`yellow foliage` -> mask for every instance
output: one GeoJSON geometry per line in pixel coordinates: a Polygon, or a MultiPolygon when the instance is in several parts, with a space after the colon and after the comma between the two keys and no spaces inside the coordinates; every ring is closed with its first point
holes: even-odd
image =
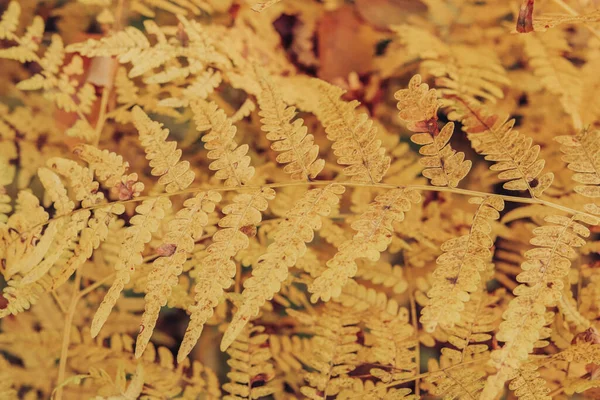
{"type": "Polygon", "coordinates": [[[525,399],[600,398],[600,289],[598,225],[600,221],[600,77],[599,14],[593,1],[564,2],[523,0],[520,8],[511,1],[421,0],[125,0],[11,1],[0,8],[0,399],[320,399],[525,399]]]}

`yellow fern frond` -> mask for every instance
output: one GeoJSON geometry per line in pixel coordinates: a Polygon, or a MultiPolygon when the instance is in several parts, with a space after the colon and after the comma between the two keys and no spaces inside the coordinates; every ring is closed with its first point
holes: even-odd
{"type": "Polygon", "coordinates": [[[369,357],[374,358],[367,360],[386,367],[384,368],[374,368],[370,370],[372,375],[385,382],[405,379],[416,374],[417,368],[417,356],[416,348],[419,344],[414,327],[409,323],[409,314],[407,309],[404,307],[398,315],[391,317],[390,315],[373,313],[366,320],[366,325],[373,336],[373,343],[369,357]]]}
{"type": "Polygon", "coordinates": [[[477,292],[471,294],[470,300],[465,304],[465,308],[461,313],[461,321],[456,323],[454,327],[445,331],[448,335],[448,341],[454,348],[447,346],[441,350],[443,357],[454,366],[478,356],[483,356],[488,350],[487,342],[491,339],[491,335],[497,327],[501,318],[501,313],[498,304],[505,295],[505,290],[500,289],[493,293],[488,293],[481,290],[482,284],[477,292]]]}
{"type": "Polygon", "coordinates": [[[387,288],[391,288],[393,292],[397,294],[404,293],[408,287],[408,283],[407,278],[404,274],[402,266],[398,265],[392,265],[387,262],[382,262],[381,260],[375,263],[365,262],[360,263],[358,269],[356,276],[364,280],[367,280],[377,285],[381,285],[387,288]]]}
{"type": "MultiPolygon", "coordinates": [[[[186,107],[195,100],[205,100],[221,83],[222,77],[219,71],[208,69],[198,76],[189,84],[187,84],[178,97],[167,98],[159,101],[158,105],[168,107],[186,107]]],[[[155,78],[158,75],[154,75],[155,78]]]]}
{"type": "Polygon", "coordinates": [[[271,352],[268,346],[269,335],[264,333],[265,328],[251,323],[245,327],[245,328],[227,351],[231,358],[227,362],[231,369],[227,374],[229,381],[223,385],[223,390],[230,394],[222,398],[225,400],[250,399],[256,399],[268,396],[274,393],[276,389],[271,382],[275,376],[271,352]]]}
{"type": "Polygon", "coordinates": [[[56,233],[57,228],[57,224],[49,224],[42,236],[42,231],[44,224],[49,220],[49,214],[40,206],[38,198],[29,191],[20,191],[18,195],[16,204],[15,211],[8,219],[6,225],[6,239],[8,239],[7,246],[4,250],[5,269],[4,273],[5,277],[9,277],[32,264],[34,265],[41,260],[51,243],[52,235],[56,233]]]}
{"type": "Polygon", "coordinates": [[[395,299],[389,297],[384,293],[373,288],[369,288],[360,284],[353,280],[349,280],[344,286],[341,294],[337,297],[332,298],[332,300],[341,304],[345,307],[359,312],[369,310],[374,310],[377,312],[383,312],[388,315],[395,317],[405,310],[400,307],[395,299]]]}
{"type": "Polygon", "coordinates": [[[198,271],[198,276],[195,288],[195,305],[191,307],[190,321],[178,353],[178,360],[183,360],[191,351],[201,334],[205,323],[213,314],[213,309],[218,303],[223,291],[231,285],[236,272],[236,267],[233,257],[241,250],[248,247],[249,240],[243,228],[256,226],[262,219],[261,212],[268,208],[268,200],[272,200],[275,196],[275,192],[269,188],[263,188],[252,192],[239,194],[234,197],[233,203],[224,207],[222,211],[225,215],[219,222],[220,229],[213,236],[213,243],[208,247],[206,256],[201,261],[198,271]]]}
{"type": "Polygon", "coordinates": [[[539,145],[532,145],[532,139],[519,133],[513,129],[515,123],[515,119],[500,118],[496,115],[490,114],[479,104],[459,98],[454,98],[456,108],[450,116],[454,119],[459,119],[463,124],[462,128],[468,135],[474,149],[480,154],[485,155],[485,159],[496,163],[489,168],[493,171],[500,171],[498,178],[507,182],[502,186],[509,190],[527,190],[533,198],[540,197],[544,191],[550,187],[554,179],[554,174],[550,172],[542,173],[545,163],[544,159],[537,159],[541,149],[539,145]]]}
{"type": "Polygon", "coordinates": [[[70,199],[67,193],[67,191],[57,174],[46,168],[40,168],[38,171],[38,176],[44,187],[48,195],[51,199],[58,216],[63,216],[69,214],[74,209],[75,205],[70,199]]]}
{"type": "Polygon", "coordinates": [[[242,294],[242,303],[227,330],[221,342],[221,349],[225,351],[243,328],[246,322],[258,314],[260,307],[276,293],[281,289],[281,283],[288,277],[288,269],[294,266],[298,258],[303,256],[306,251],[306,244],[312,241],[314,237],[314,230],[319,230],[321,223],[321,218],[329,215],[333,206],[339,202],[339,198],[344,191],[343,186],[333,184],[322,189],[315,189],[308,192],[301,198],[287,214],[286,219],[280,223],[273,234],[274,241],[268,248],[266,253],[260,256],[252,271],[252,277],[244,282],[244,290],[242,294]]]}
{"type": "Polygon", "coordinates": [[[420,195],[412,190],[395,189],[378,196],[369,206],[368,210],[351,225],[357,232],[352,239],[341,245],[333,259],[329,260],[325,272],[314,281],[308,288],[312,294],[311,301],[315,302],[320,298],[326,301],[333,297],[339,296],[343,287],[349,279],[355,275],[357,270],[356,259],[363,257],[375,261],[379,259],[380,253],[386,250],[392,239],[393,231],[392,223],[403,221],[405,212],[411,209],[411,203],[419,203],[420,195]]]}
{"type": "Polygon", "coordinates": [[[346,102],[339,98],[345,93],[343,89],[337,87],[318,80],[313,80],[315,89],[318,93],[319,107],[316,111],[316,115],[324,126],[329,140],[334,142],[332,147],[340,165],[348,165],[344,169],[344,173],[349,176],[356,182],[380,182],[390,165],[390,157],[385,155],[385,149],[381,147],[381,140],[377,139],[377,130],[373,123],[366,114],[358,114],[355,109],[359,106],[358,101],[346,102]]]}
{"type": "Polygon", "coordinates": [[[14,34],[18,27],[19,23],[19,18],[21,13],[21,9],[17,1],[12,1],[8,3],[6,11],[2,14],[2,18],[0,20],[0,39],[10,39],[14,38],[14,34]]]}
{"type": "Polygon", "coordinates": [[[515,378],[510,382],[509,387],[519,399],[551,400],[551,397],[547,395],[550,393],[550,388],[548,388],[546,381],[540,377],[540,374],[537,370],[537,365],[530,363],[525,365],[517,371],[515,378]]]}
{"type": "Polygon", "coordinates": [[[8,286],[4,288],[2,295],[7,302],[6,308],[0,309],[0,318],[10,315],[14,315],[29,309],[31,305],[36,303],[42,293],[49,291],[50,284],[47,279],[43,279],[27,284],[22,283],[20,279],[12,279],[8,282],[8,286]]]}
{"type": "MultiPolygon", "coordinates": [[[[86,227],[82,227],[79,236],[79,241],[72,254],[65,263],[62,263],[59,270],[53,277],[52,287],[56,288],[65,282],[92,254],[106,238],[108,234],[108,226],[115,216],[124,213],[124,206],[119,203],[93,209],[93,217],[88,220],[86,227]]],[[[75,198],[81,201],[81,205],[87,208],[95,206],[103,201],[104,195],[98,191],[98,183],[93,180],[91,170],[82,167],[73,161],[60,158],[53,158],[47,161],[51,169],[69,179],[71,188],[75,191],[75,198]]],[[[77,219],[89,218],[89,211],[78,211],[76,215],[77,219]]]]}
{"type": "Polygon", "coordinates": [[[523,271],[517,277],[517,281],[521,283],[514,291],[515,297],[509,304],[508,308],[503,315],[504,320],[497,335],[497,339],[504,342],[504,346],[492,353],[492,359],[498,370],[497,374],[489,378],[484,391],[486,398],[492,398],[507,380],[512,378],[521,365],[528,357],[542,333],[546,324],[546,307],[554,306],[561,297],[564,284],[564,277],[568,274],[572,259],[578,256],[573,247],[581,247],[586,241],[581,237],[588,237],[590,233],[589,229],[577,221],[597,223],[582,216],[575,215],[571,218],[553,215],[545,218],[547,225],[534,229],[535,237],[529,242],[537,247],[525,253],[526,260],[521,266],[523,271]]]}
{"type": "Polygon", "coordinates": [[[569,169],[575,172],[572,178],[575,181],[584,185],[575,186],[574,190],[584,196],[593,198],[600,197],[600,131],[593,131],[583,130],[575,136],[563,136],[555,137],[554,140],[558,141],[561,145],[561,151],[565,154],[562,158],[568,165],[569,169]]]}
{"type": "Polygon", "coordinates": [[[444,399],[462,398],[463,399],[478,399],[485,380],[485,371],[481,368],[461,368],[461,365],[440,368],[435,359],[428,364],[429,374],[426,380],[428,385],[428,390],[434,395],[444,399]]]}
{"type": "Polygon", "coordinates": [[[99,40],[89,39],[85,42],[72,44],[66,47],[66,52],[76,52],[87,57],[109,57],[118,56],[119,62],[124,63],[132,62],[135,65],[143,65],[145,68],[138,68],[135,72],[131,71],[129,76],[134,77],[142,74],[147,70],[160,65],[170,59],[177,55],[173,52],[161,52],[158,50],[152,52],[150,43],[144,34],[139,30],[133,27],[127,27],[123,30],[115,33],[110,36],[104,37],[99,40]],[[137,71],[141,69],[141,73],[137,71]]]}
{"type": "Polygon", "coordinates": [[[178,277],[183,272],[183,265],[194,248],[195,241],[202,236],[204,227],[208,224],[208,213],[214,212],[215,204],[220,201],[221,197],[217,192],[200,192],[193,198],[185,201],[184,206],[169,223],[167,232],[159,249],[166,255],[154,261],[152,270],[149,274],[145,298],[145,311],[142,317],[140,334],[138,335],[136,349],[136,358],[140,357],[144,351],[154,330],[160,309],[165,305],[173,287],[177,284],[178,277]]]}
{"type": "Polygon", "coordinates": [[[427,30],[410,25],[402,25],[393,28],[400,38],[410,56],[417,56],[422,59],[421,67],[427,74],[436,77],[436,83],[443,95],[455,95],[472,100],[483,99],[492,102],[504,97],[501,85],[509,85],[510,81],[495,54],[484,48],[464,45],[448,45],[427,30]]]}
{"type": "Polygon", "coordinates": [[[164,197],[159,197],[146,200],[136,207],[136,215],[132,217],[130,222],[131,226],[127,228],[124,240],[120,249],[118,261],[115,266],[116,276],[111,288],[105,296],[94,316],[91,327],[91,333],[93,337],[97,336],[109,316],[123,289],[128,282],[135,271],[136,266],[142,264],[143,260],[142,254],[145,244],[149,242],[152,237],[152,233],[158,229],[160,221],[164,218],[165,213],[171,206],[170,200],[164,197]]]}
{"type": "Polygon", "coordinates": [[[82,144],[75,147],[74,152],[77,156],[86,162],[94,172],[98,180],[107,188],[113,188],[118,184],[129,168],[129,162],[123,161],[123,157],[107,150],[101,150],[93,146],[85,144],[82,144]]]}
{"type": "Polygon", "coordinates": [[[436,261],[438,267],[434,270],[432,287],[428,293],[429,303],[422,311],[420,321],[428,332],[433,332],[439,324],[443,328],[451,328],[460,321],[462,311],[470,298],[470,294],[476,291],[480,283],[481,275],[492,256],[490,249],[494,243],[490,237],[491,228],[490,223],[499,218],[499,213],[504,207],[504,203],[499,197],[489,197],[484,199],[476,198],[471,199],[471,203],[480,205],[474,216],[469,234],[446,241],[441,247],[444,252],[436,261]]]}
{"type": "Polygon", "coordinates": [[[399,115],[401,120],[407,122],[409,129],[416,133],[411,136],[411,141],[422,146],[419,153],[427,157],[419,159],[424,168],[423,175],[431,180],[432,185],[456,187],[460,181],[467,175],[471,168],[472,162],[464,159],[464,153],[453,150],[449,143],[454,130],[454,123],[448,123],[439,131],[437,120],[437,111],[439,104],[435,90],[430,88],[427,84],[421,82],[421,75],[415,75],[411,80],[407,89],[400,90],[394,94],[398,102],[397,107],[400,111],[399,115]]]}
{"type": "Polygon", "coordinates": [[[191,107],[194,113],[194,119],[198,130],[203,131],[210,130],[201,139],[206,143],[205,146],[209,151],[208,158],[215,160],[208,166],[211,170],[216,171],[215,177],[224,181],[225,186],[241,186],[247,183],[254,175],[255,171],[254,167],[250,166],[250,158],[247,154],[249,146],[245,144],[238,146],[234,139],[237,129],[227,117],[224,111],[218,108],[215,103],[199,100],[191,103],[191,107]]]}
{"type": "Polygon", "coordinates": [[[531,33],[525,36],[525,51],[529,57],[530,64],[541,83],[549,92],[559,97],[564,110],[571,116],[574,128],[580,131],[583,127],[579,108],[582,98],[582,84],[579,70],[568,60],[561,55],[571,49],[561,31],[553,30],[544,34],[531,33]]]}
{"type": "Polygon", "coordinates": [[[11,1],[8,5],[7,9],[0,20],[0,39],[5,39],[17,42],[16,46],[0,49],[0,58],[16,60],[22,63],[33,61],[39,61],[39,57],[36,53],[41,42],[44,31],[44,20],[39,16],[35,16],[32,22],[28,27],[24,36],[20,37],[16,36],[15,32],[18,26],[21,12],[21,7],[17,1],[11,1]]]}
{"type": "Polygon", "coordinates": [[[325,165],[325,160],[318,159],[319,147],[315,144],[313,135],[307,134],[307,129],[303,124],[303,119],[299,118],[292,121],[296,113],[294,107],[287,107],[274,83],[265,71],[256,68],[259,83],[262,90],[258,97],[262,127],[263,131],[267,132],[266,138],[274,142],[271,146],[273,150],[282,153],[277,156],[278,163],[286,164],[283,170],[291,175],[292,180],[309,180],[315,178],[325,165]]]}
{"type": "Polygon", "coordinates": [[[146,152],[146,157],[150,162],[152,169],[152,176],[160,176],[158,183],[165,186],[165,192],[170,193],[185,189],[192,183],[195,177],[194,173],[190,169],[190,164],[186,161],[179,161],[182,153],[177,147],[177,143],[173,141],[165,141],[169,134],[169,129],[162,129],[162,124],[151,120],[143,110],[137,106],[132,111],[134,124],[139,132],[140,141],[146,152]]]}
{"type": "Polygon", "coordinates": [[[357,325],[359,321],[355,314],[349,310],[332,303],[326,303],[324,315],[312,320],[316,335],[313,339],[314,343],[313,352],[308,362],[314,372],[308,372],[305,377],[309,386],[302,386],[301,393],[312,400],[323,400],[329,396],[337,395],[343,388],[353,385],[353,379],[347,375],[357,366],[358,358],[356,353],[361,347],[357,340],[357,333],[361,330],[357,325]]]}

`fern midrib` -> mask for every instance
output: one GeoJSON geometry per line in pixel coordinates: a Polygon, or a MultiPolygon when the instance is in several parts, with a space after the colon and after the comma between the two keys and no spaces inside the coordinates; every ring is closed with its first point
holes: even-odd
{"type": "MultiPolygon", "coordinates": [[[[256,190],[266,188],[272,189],[299,186],[305,186],[312,185],[319,186],[328,185],[334,183],[347,187],[362,187],[384,189],[395,189],[402,188],[420,191],[444,192],[476,197],[486,197],[492,194],[479,191],[465,189],[433,186],[425,185],[396,185],[381,183],[347,182],[328,180],[323,180],[319,181],[293,181],[283,182],[261,185],[248,185],[228,187],[218,186],[211,186],[193,187],[183,190],[167,193],[162,193],[151,196],[140,196],[129,200],[109,202],[71,211],[70,213],[54,217],[43,223],[36,224],[29,229],[22,232],[24,234],[30,231],[46,225],[53,220],[60,219],[67,216],[90,209],[95,209],[116,204],[128,204],[161,197],[169,197],[195,193],[206,190],[211,190],[216,192],[256,190]]],[[[537,198],[527,198],[515,196],[493,194],[507,202],[544,205],[554,209],[559,210],[572,215],[576,214],[593,219],[598,219],[594,215],[555,203],[537,198]]],[[[9,244],[13,243],[15,239],[7,243],[9,244]]]]}

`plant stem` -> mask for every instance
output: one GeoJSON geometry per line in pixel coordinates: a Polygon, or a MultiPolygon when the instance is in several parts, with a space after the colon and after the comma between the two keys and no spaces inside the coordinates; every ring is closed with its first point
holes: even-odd
{"type": "MultiPolygon", "coordinates": [[[[70,304],[65,320],[59,366],[59,371],[57,380],[57,384],[61,383],[65,380],[67,357],[68,359],[68,351],[70,340],[72,324],[76,306],[79,299],[81,278],[80,270],[77,269],[70,304]]],[[[63,387],[61,386],[57,388],[55,399],[57,400],[61,400],[62,398],[63,387]]]]}
{"type": "Polygon", "coordinates": [[[206,186],[189,188],[184,190],[170,193],[163,193],[152,196],[141,196],[130,200],[109,202],[96,205],[86,208],[81,208],[60,216],[52,218],[45,222],[34,226],[22,233],[47,225],[50,222],[68,216],[72,216],[74,213],[86,210],[91,210],[110,206],[114,204],[123,204],[140,202],[149,199],[160,197],[169,197],[188,194],[193,194],[202,191],[217,191],[221,192],[232,191],[236,191],[255,190],[263,188],[270,188],[274,189],[278,188],[300,186],[325,186],[334,183],[347,187],[363,187],[383,189],[395,189],[402,188],[423,191],[444,192],[476,197],[496,196],[508,202],[527,204],[540,204],[573,215],[578,214],[593,219],[598,219],[597,217],[585,212],[574,209],[554,203],[550,201],[534,198],[527,198],[505,195],[500,195],[465,189],[432,186],[426,185],[396,185],[381,183],[342,182],[330,180],[324,180],[322,181],[298,181],[284,182],[261,185],[233,186],[234,187],[214,187],[206,186]]]}

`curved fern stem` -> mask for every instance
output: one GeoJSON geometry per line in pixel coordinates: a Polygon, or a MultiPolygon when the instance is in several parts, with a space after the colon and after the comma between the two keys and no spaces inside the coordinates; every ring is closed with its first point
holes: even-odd
{"type": "MultiPolygon", "coordinates": [[[[550,201],[537,198],[526,198],[515,196],[493,194],[474,190],[445,187],[440,187],[425,185],[396,185],[380,183],[342,182],[331,180],[320,180],[318,181],[295,181],[283,182],[261,185],[248,185],[241,187],[213,187],[209,186],[193,187],[184,190],[150,196],[141,196],[129,200],[109,202],[85,208],[83,207],[60,216],[56,216],[43,223],[32,227],[31,230],[44,226],[53,221],[61,218],[74,215],[76,213],[99,208],[106,207],[107,205],[133,203],[160,197],[169,197],[188,194],[193,194],[201,191],[210,190],[218,192],[235,191],[250,191],[262,188],[270,188],[274,189],[287,187],[302,186],[325,186],[334,183],[347,187],[360,187],[384,189],[396,189],[401,188],[422,191],[444,192],[474,197],[484,197],[493,195],[500,198],[506,202],[543,205],[573,215],[577,214],[583,216],[594,219],[596,217],[588,213],[558,204],[550,201]]],[[[30,230],[28,230],[21,233],[26,233],[30,230]]]]}

